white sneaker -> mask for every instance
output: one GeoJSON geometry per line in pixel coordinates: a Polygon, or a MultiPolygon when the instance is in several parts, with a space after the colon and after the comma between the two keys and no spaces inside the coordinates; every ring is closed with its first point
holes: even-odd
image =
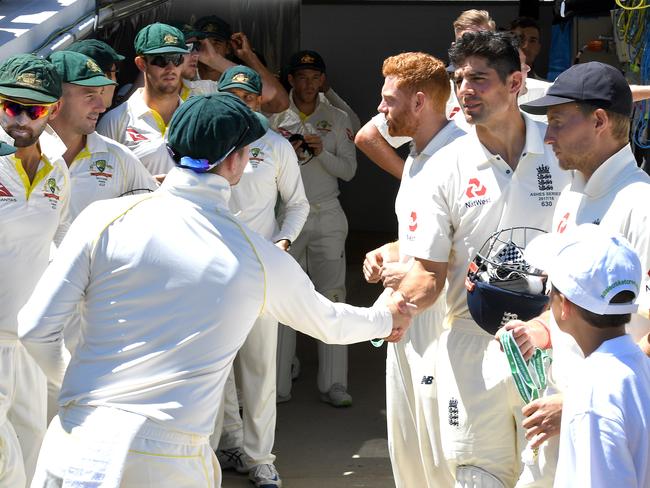
{"type": "Polygon", "coordinates": [[[226,470],[233,469],[240,473],[244,474],[249,472],[250,468],[246,461],[247,457],[243,450],[239,446],[234,448],[224,449],[217,449],[215,452],[216,455],[222,470],[226,470]]]}
{"type": "Polygon", "coordinates": [[[273,464],[260,464],[253,466],[249,472],[249,479],[257,488],[279,488],[282,486],[282,482],[276,469],[273,464]]]}
{"type": "Polygon", "coordinates": [[[345,387],[339,383],[334,383],[330,389],[327,393],[321,393],[321,400],[325,402],[330,404],[335,407],[348,407],[352,405],[352,399],[351,395],[347,392],[345,387]]]}

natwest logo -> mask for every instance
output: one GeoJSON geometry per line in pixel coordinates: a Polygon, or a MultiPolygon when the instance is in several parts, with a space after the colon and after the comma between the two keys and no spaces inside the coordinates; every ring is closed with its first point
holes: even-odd
{"type": "Polygon", "coordinates": [[[410,215],[409,226],[408,224],[409,231],[413,232],[416,231],[417,227],[417,215],[415,211],[412,211],[410,215]]]}
{"type": "Polygon", "coordinates": [[[473,198],[480,197],[486,194],[487,190],[485,186],[476,178],[470,178],[468,183],[468,187],[465,193],[468,198],[473,198]]]}

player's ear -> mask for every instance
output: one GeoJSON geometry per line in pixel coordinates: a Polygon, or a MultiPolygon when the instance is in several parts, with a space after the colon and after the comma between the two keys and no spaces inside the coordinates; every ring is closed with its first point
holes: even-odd
{"type": "Polygon", "coordinates": [[[415,95],[414,102],[414,108],[416,112],[419,112],[424,107],[426,99],[426,95],[422,92],[418,91],[415,95]]]}
{"type": "Polygon", "coordinates": [[[134,60],[135,64],[139,71],[144,72],[145,72],[146,66],[146,62],[143,56],[136,56],[134,60]]]}

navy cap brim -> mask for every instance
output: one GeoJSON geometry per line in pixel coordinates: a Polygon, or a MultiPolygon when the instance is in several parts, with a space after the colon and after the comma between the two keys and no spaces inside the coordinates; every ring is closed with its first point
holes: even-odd
{"type": "Polygon", "coordinates": [[[52,103],[57,102],[58,98],[29,88],[0,86],[0,95],[14,99],[22,99],[42,103],[52,103]]]}
{"type": "Polygon", "coordinates": [[[575,102],[577,101],[569,98],[550,95],[545,95],[545,96],[521,105],[520,108],[524,111],[536,115],[546,115],[548,107],[569,103],[575,102]]]}
{"type": "Polygon", "coordinates": [[[16,152],[16,148],[6,143],[0,141],[0,156],[4,156],[12,154],[16,152]]]}

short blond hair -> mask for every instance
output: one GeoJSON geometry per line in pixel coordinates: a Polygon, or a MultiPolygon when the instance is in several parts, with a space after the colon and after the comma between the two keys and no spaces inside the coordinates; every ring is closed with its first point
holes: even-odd
{"type": "Polygon", "coordinates": [[[485,10],[470,9],[462,12],[453,24],[454,33],[457,38],[457,33],[466,30],[477,30],[477,28],[483,28],[479,30],[496,31],[496,26],[495,22],[490,16],[489,12],[485,10]]]}
{"type": "Polygon", "coordinates": [[[419,52],[406,52],[385,59],[382,68],[383,77],[393,76],[397,79],[396,87],[414,92],[420,91],[432,100],[435,109],[444,111],[446,102],[450,95],[450,81],[444,63],[430,54],[419,52]]]}

